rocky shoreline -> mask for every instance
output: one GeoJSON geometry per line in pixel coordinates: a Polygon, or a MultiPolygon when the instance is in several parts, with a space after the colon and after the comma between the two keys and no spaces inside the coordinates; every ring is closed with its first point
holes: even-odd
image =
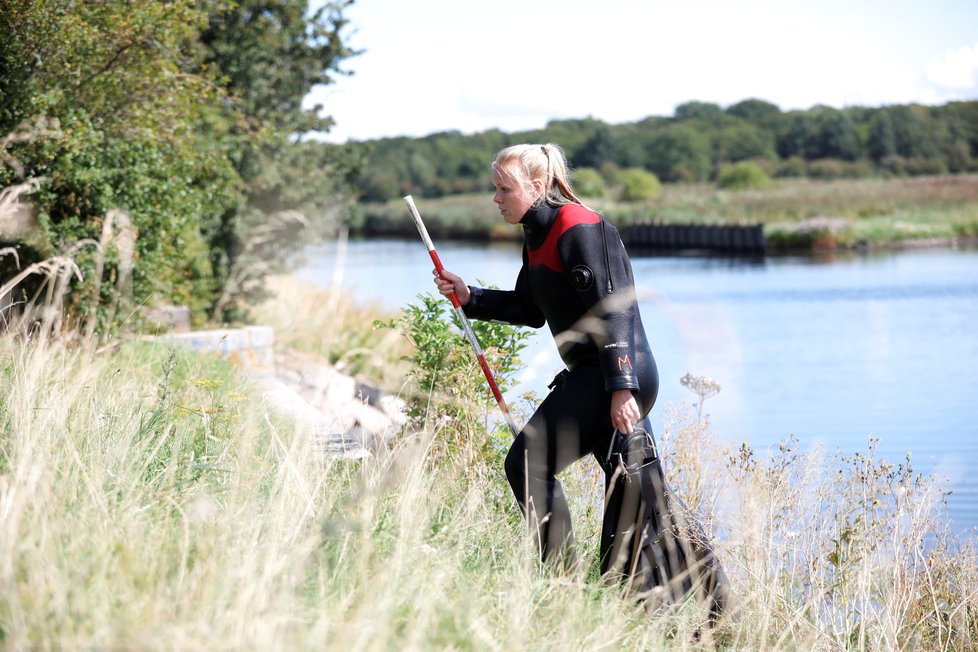
{"type": "Polygon", "coordinates": [[[324,454],[349,458],[364,458],[399,434],[407,423],[406,406],[401,399],[383,393],[380,389],[358,381],[311,355],[292,350],[278,350],[275,346],[274,330],[268,326],[245,327],[168,333],[152,339],[189,347],[197,351],[218,353],[240,368],[251,381],[270,411],[290,419],[302,430],[311,433],[324,454]]]}

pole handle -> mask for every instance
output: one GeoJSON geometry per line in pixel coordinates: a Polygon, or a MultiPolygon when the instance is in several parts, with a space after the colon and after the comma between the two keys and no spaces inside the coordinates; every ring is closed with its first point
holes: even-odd
{"type": "MultiPolygon", "coordinates": [[[[435,248],[425,226],[418,210],[411,195],[406,195],[404,199],[408,206],[417,228],[429,252],[434,252],[435,248]]],[[[441,272],[443,268],[439,266],[438,271],[441,272]]],[[[438,264],[440,265],[440,260],[438,264]]]]}
{"type": "MultiPolygon", "coordinates": [[[[404,199],[408,206],[415,224],[428,251],[430,257],[438,274],[444,278],[443,273],[445,269],[439,257],[411,195],[406,195],[404,199]]],[[[455,309],[461,309],[461,304],[454,290],[448,297],[455,309]]]]}

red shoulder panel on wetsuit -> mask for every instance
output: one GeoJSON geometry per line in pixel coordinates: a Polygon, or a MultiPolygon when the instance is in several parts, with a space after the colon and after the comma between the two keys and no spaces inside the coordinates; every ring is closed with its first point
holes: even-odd
{"type": "Polygon", "coordinates": [[[600,217],[592,211],[578,204],[567,204],[560,209],[551,228],[542,244],[538,248],[528,251],[528,262],[530,267],[542,265],[558,273],[562,273],[565,271],[557,249],[557,244],[561,236],[572,227],[581,224],[594,224],[600,222],[600,217]]]}

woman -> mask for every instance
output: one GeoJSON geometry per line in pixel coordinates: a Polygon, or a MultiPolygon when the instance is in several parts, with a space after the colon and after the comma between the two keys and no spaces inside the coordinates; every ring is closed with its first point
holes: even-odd
{"type": "Polygon", "coordinates": [[[558,145],[511,145],[497,154],[491,167],[495,201],[505,222],[524,228],[523,263],[513,291],[469,287],[454,273],[434,271],[437,288],[446,296],[454,291],[469,317],[539,327],[548,324],[567,369],[554,378],[550,392],[514,441],[505,461],[505,472],[516,498],[538,540],[543,560],[573,561],[573,539],[569,509],[557,475],[575,461],[592,453],[606,472],[607,498],[601,544],[601,571],[627,580],[630,587],[642,592],[667,590],[676,600],[695,587],[712,593],[717,581],[702,578],[703,559],[712,566],[712,557],[680,530],[678,503],[666,489],[647,416],[655,402],[658,389],[658,372],[638,310],[631,265],[617,230],[579,200],[568,182],[568,165],[558,145]]]}

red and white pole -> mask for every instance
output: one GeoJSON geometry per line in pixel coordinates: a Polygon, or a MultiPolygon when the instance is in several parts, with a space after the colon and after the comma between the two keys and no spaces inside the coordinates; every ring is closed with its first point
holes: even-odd
{"type": "MultiPolygon", "coordinates": [[[[469,341],[478,359],[480,365],[497,403],[514,437],[518,435],[520,431],[509,411],[508,407],[495,380],[476,336],[456,294],[452,292],[449,297],[466,337],[469,341]]],[[[442,276],[444,268],[411,195],[403,197],[409,208],[418,230],[438,273],[442,276]]]]}

